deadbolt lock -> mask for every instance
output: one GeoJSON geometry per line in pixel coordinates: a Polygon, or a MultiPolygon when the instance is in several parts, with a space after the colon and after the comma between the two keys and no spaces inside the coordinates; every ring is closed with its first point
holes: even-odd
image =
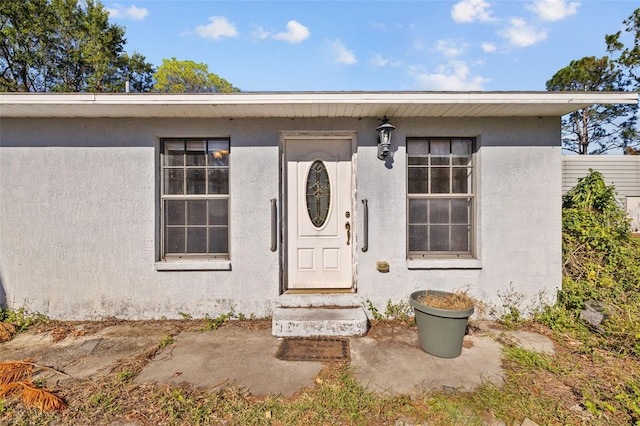
{"type": "Polygon", "coordinates": [[[345,212],[345,217],[348,218],[350,217],[350,212],[348,211],[345,212]]]}

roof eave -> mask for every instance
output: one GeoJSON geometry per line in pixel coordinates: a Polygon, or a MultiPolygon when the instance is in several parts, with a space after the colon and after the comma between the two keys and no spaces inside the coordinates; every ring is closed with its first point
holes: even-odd
{"type": "Polygon", "coordinates": [[[628,92],[262,92],[258,93],[241,92],[233,93],[166,94],[160,93],[64,93],[0,93],[0,117],[215,117],[285,117],[289,118],[306,117],[379,117],[383,114],[398,117],[495,116],[560,116],[594,104],[633,104],[638,102],[638,93],[628,92]]]}

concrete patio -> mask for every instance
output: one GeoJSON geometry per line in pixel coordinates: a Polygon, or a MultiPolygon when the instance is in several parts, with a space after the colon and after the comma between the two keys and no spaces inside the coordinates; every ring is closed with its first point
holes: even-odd
{"type": "MultiPolygon", "coordinates": [[[[282,339],[272,336],[269,323],[255,326],[232,322],[212,331],[201,331],[177,328],[172,322],[151,322],[126,322],[101,329],[93,333],[82,333],[82,325],[71,335],[54,343],[50,332],[42,333],[26,332],[15,337],[12,341],[0,344],[1,361],[31,358],[38,364],[52,367],[67,374],[66,376],[51,372],[39,373],[56,380],[85,379],[107,374],[127,360],[143,355],[156,347],[169,336],[173,336],[172,342],[160,350],[145,365],[135,379],[139,383],[189,384],[201,389],[214,390],[226,385],[245,387],[255,396],[273,394],[292,395],[302,388],[313,385],[315,379],[324,366],[322,362],[308,361],[282,361],[275,356],[282,339]]],[[[411,393],[426,389],[471,390],[486,381],[500,385],[505,374],[501,366],[501,341],[510,340],[530,350],[553,352],[553,343],[545,336],[524,332],[504,332],[492,327],[492,323],[482,322],[471,334],[466,336],[461,356],[453,359],[441,359],[420,350],[415,327],[380,325],[372,327],[366,336],[349,338],[350,362],[357,380],[366,387],[376,392],[411,393]]]]}

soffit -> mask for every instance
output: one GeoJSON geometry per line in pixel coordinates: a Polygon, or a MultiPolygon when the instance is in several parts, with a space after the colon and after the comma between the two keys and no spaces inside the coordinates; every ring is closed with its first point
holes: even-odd
{"type": "Polygon", "coordinates": [[[345,117],[349,118],[384,117],[482,117],[561,116],[594,104],[637,104],[637,94],[628,92],[286,92],[263,92],[259,93],[242,92],[238,93],[174,94],[144,93],[110,94],[76,93],[61,94],[55,93],[0,93],[0,117],[132,117],[147,118],[162,117],[166,118],[187,117],[212,118],[256,118],[273,117],[288,118],[345,117]]]}

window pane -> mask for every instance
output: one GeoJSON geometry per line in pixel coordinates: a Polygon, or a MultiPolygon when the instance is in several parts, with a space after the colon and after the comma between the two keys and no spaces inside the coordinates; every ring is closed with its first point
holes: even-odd
{"type": "Polygon", "coordinates": [[[229,233],[229,163],[230,143],[228,139],[219,139],[162,140],[161,168],[163,208],[163,250],[165,254],[227,254],[229,233]]]}
{"type": "Polygon", "coordinates": [[[449,226],[445,225],[433,225],[429,227],[430,229],[430,251],[450,251],[449,236],[449,226]]]}
{"type": "Polygon", "coordinates": [[[408,244],[410,253],[419,254],[420,252],[441,255],[448,252],[455,256],[461,253],[472,254],[471,242],[474,233],[472,204],[473,200],[472,170],[473,138],[452,139],[433,137],[434,138],[407,139],[407,193],[409,197],[408,206],[408,244]],[[457,197],[445,194],[457,194],[457,197]]]}
{"type": "Polygon", "coordinates": [[[184,194],[184,169],[164,169],[164,194],[184,194]]]}
{"type": "Polygon", "coordinates": [[[449,200],[429,200],[429,223],[438,223],[449,224],[449,200]]]}
{"type": "Polygon", "coordinates": [[[450,140],[430,140],[430,154],[433,156],[449,156],[450,150],[450,140]]]}
{"type": "Polygon", "coordinates": [[[210,244],[209,253],[228,254],[228,227],[210,227],[209,230],[209,246],[210,244]]]}
{"type": "Polygon", "coordinates": [[[448,140],[432,140],[430,143],[431,165],[449,165],[450,143],[448,140]]]}
{"type": "Polygon", "coordinates": [[[208,166],[228,166],[229,162],[229,141],[210,140],[208,143],[209,156],[208,159],[209,161],[208,166]]]}
{"type": "Polygon", "coordinates": [[[467,140],[452,140],[452,145],[453,165],[469,165],[471,160],[471,141],[467,140]]]}
{"type": "Polygon", "coordinates": [[[464,168],[453,168],[452,171],[453,177],[452,183],[453,187],[452,189],[452,193],[469,193],[470,173],[471,173],[470,169],[464,168]]]}
{"type": "Polygon", "coordinates": [[[417,252],[418,251],[428,251],[428,227],[423,225],[409,225],[409,251],[417,252]]]}
{"type": "Polygon", "coordinates": [[[207,227],[197,227],[193,228],[189,227],[191,228],[187,228],[187,253],[207,253],[207,227]]]}
{"type": "Polygon", "coordinates": [[[206,141],[199,141],[195,142],[187,142],[186,163],[187,166],[204,166],[206,159],[206,141]]]}
{"type": "Polygon", "coordinates": [[[412,224],[421,223],[425,224],[428,222],[427,218],[428,206],[429,200],[425,200],[409,199],[409,222],[412,224]]]}
{"type": "Polygon", "coordinates": [[[178,253],[185,254],[185,228],[181,227],[172,228],[165,228],[165,253],[178,253]]]}
{"type": "Polygon", "coordinates": [[[450,168],[432,167],[431,170],[431,176],[432,180],[431,187],[431,193],[449,193],[450,189],[450,168]]]}
{"type": "Polygon", "coordinates": [[[470,204],[471,206],[470,199],[451,199],[451,223],[464,224],[470,224],[470,204]]]}
{"type": "Polygon", "coordinates": [[[465,225],[455,225],[451,227],[451,250],[459,252],[470,252],[469,241],[470,241],[469,234],[469,226],[465,225]]]}
{"type": "Polygon", "coordinates": [[[185,225],[185,201],[180,201],[169,200],[165,202],[165,225],[185,225]]]}
{"type": "Polygon", "coordinates": [[[205,169],[187,169],[186,194],[206,194],[206,178],[205,169]]]}
{"type": "Polygon", "coordinates": [[[426,157],[409,157],[408,160],[408,164],[411,165],[428,165],[428,157],[424,156],[426,157]]]}
{"type": "Polygon", "coordinates": [[[164,145],[164,161],[166,166],[184,166],[184,142],[166,142],[164,145]]]}
{"type": "Polygon", "coordinates": [[[229,169],[209,169],[209,189],[208,194],[229,194],[229,169]]]}
{"type": "Polygon", "coordinates": [[[209,225],[228,225],[228,199],[221,199],[219,200],[209,200],[208,202],[209,210],[208,208],[209,225]]]}
{"type": "Polygon", "coordinates": [[[407,140],[407,151],[408,155],[429,155],[429,143],[425,140],[407,140]]]}
{"type": "Polygon", "coordinates": [[[207,201],[203,200],[192,200],[187,202],[187,225],[207,225],[207,201]]]}
{"type": "Polygon", "coordinates": [[[410,167],[408,170],[408,194],[424,194],[428,193],[428,168],[422,168],[410,167]]]}

